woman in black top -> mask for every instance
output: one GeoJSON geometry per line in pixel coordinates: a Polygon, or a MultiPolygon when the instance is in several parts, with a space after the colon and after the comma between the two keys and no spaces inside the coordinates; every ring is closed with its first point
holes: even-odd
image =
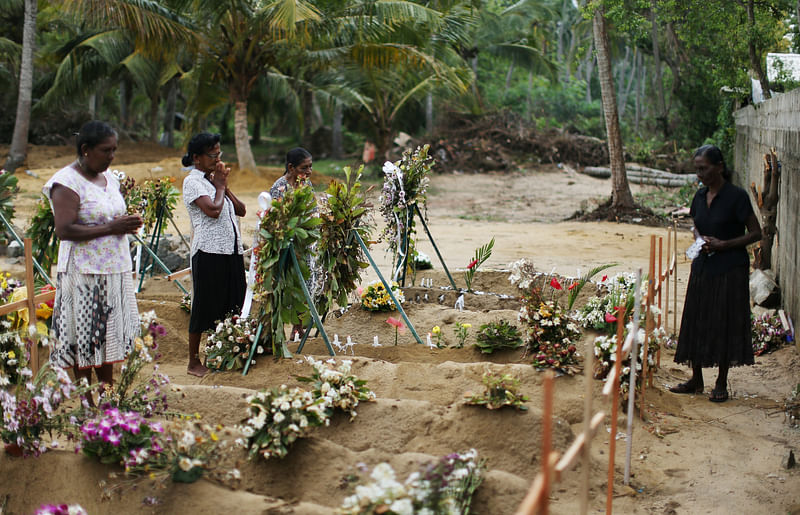
{"type": "Polygon", "coordinates": [[[747,193],[729,182],[731,174],[726,166],[720,149],[712,145],[704,145],[695,152],[694,161],[698,179],[703,185],[694,196],[690,210],[694,224],[693,233],[705,241],[700,254],[693,260],[685,301],[675,361],[692,367],[693,374],[689,381],[670,388],[673,393],[702,393],[704,386],[701,368],[719,366],[719,374],[709,399],[714,402],[723,402],[728,399],[727,378],[729,366],[749,365],[754,363],[750,332],[749,259],[746,246],[761,239],[761,229],[747,193]]]}

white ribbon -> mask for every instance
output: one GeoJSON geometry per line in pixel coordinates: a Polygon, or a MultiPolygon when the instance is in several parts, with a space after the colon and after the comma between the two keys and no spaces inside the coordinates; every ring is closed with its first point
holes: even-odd
{"type": "MultiPolygon", "coordinates": [[[[255,253],[251,253],[250,259],[250,263],[247,276],[247,287],[246,294],[240,317],[244,319],[248,318],[251,310],[254,293],[255,273],[255,267],[257,260],[255,253]]],[[[258,197],[258,201],[261,211],[258,216],[258,222],[253,240],[253,249],[257,245],[259,237],[259,230],[262,217],[272,208],[272,198],[269,192],[261,192],[258,197]]]]}

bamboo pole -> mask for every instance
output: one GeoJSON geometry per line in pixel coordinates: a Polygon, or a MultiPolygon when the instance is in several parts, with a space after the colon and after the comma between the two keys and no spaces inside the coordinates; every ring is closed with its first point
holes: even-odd
{"type": "MultiPolygon", "coordinates": [[[[658,241],[658,306],[659,312],[657,322],[657,327],[661,327],[662,319],[661,311],[662,309],[662,292],[664,281],[664,274],[662,258],[663,254],[663,238],[659,236],[658,241]]],[[[656,362],[656,366],[660,367],[661,348],[660,343],[657,351],[656,362]]]]}
{"type": "MultiPolygon", "coordinates": [[[[36,312],[34,274],[32,248],[32,238],[24,238],[25,277],[27,293],[28,323],[28,327],[36,328],[37,323],[36,312]]],[[[38,371],[40,367],[38,351],[38,342],[29,340],[30,350],[30,360],[31,368],[34,374],[38,371]]]]}
{"type": "Polygon", "coordinates": [[[676,335],[678,333],[677,316],[677,273],[678,269],[677,258],[677,227],[675,218],[673,216],[673,239],[674,243],[673,250],[673,258],[674,268],[673,273],[675,274],[675,278],[673,282],[673,331],[676,335]]]}
{"type": "Polygon", "coordinates": [[[663,325],[666,336],[670,334],[669,329],[669,320],[670,282],[670,278],[673,273],[674,263],[671,258],[671,245],[672,241],[671,232],[668,228],[667,235],[667,243],[666,256],[668,264],[667,266],[664,290],[665,299],[664,306],[664,314],[663,325]]]}
{"type": "Polygon", "coordinates": [[[617,334],[616,357],[614,366],[613,377],[611,415],[611,427],[609,445],[609,458],[607,490],[606,509],[606,513],[610,515],[612,511],[614,484],[614,472],[618,409],[619,405],[619,388],[621,368],[624,326],[625,306],[619,306],[617,309],[617,334]]]}
{"type": "Polygon", "coordinates": [[[584,430],[581,436],[583,436],[583,445],[582,454],[584,465],[581,475],[580,498],[580,513],[584,515],[588,513],[588,503],[591,461],[591,440],[593,432],[591,426],[592,411],[593,373],[592,369],[594,353],[594,348],[593,339],[588,339],[586,346],[587,348],[584,360],[584,379],[585,383],[584,404],[584,430]]]}

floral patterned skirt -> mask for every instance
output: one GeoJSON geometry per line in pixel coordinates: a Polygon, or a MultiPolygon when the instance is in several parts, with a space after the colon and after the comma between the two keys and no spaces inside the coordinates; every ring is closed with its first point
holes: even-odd
{"type": "Polygon", "coordinates": [[[130,272],[111,274],[85,274],[74,271],[58,272],[51,332],[56,341],[49,360],[52,364],[64,368],[76,366],[80,369],[99,367],[105,364],[123,361],[131,348],[135,339],[140,333],[139,318],[132,277],[130,272]]]}

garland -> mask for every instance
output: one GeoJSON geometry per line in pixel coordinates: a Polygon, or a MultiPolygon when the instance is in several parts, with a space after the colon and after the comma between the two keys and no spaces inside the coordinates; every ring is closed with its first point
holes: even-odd
{"type": "Polygon", "coordinates": [[[362,166],[354,172],[348,167],[344,167],[345,183],[332,181],[326,191],[327,201],[323,205],[321,212],[320,241],[318,247],[319,263],[326,274],[327,279],[323,293],[325,297],[325,308],[332,306],[334,302],[341,307],[347,306],[347,296],[355,290],[362,279],[362,270],[369,267],[366,257],[352,232],[356,231],[363,241],[368,241],[372,228],[371,220],[369,220],[365,194],[361,189],[362,166]]]}
{"type": "Polygon", "coordinates": [[[281,200],[273,200],[272,207],[261,219],[259,227],[260,240],[254,251],[257,260],[254,299],[261,301],[260,320],[272,342],[273,355],[277,357],[291,357],[285,343],[284,324],[298,323],[301,317],[308,309],[304,295],[302,282],[311,274],[304,256],[320,237],[318,226],[323,222],[314,214],[315,200],[313,190],[306,185],[292,190],[287,190],[281,200]],[[289,252],[294,252],[301,270],[303,277],[297,277],[289,252]]]}
{"type": "Polygon", "coordinates": [[[381,213],[386,225],[379,239],[389,236],[389,249],[393,254],[396,265],[393,277],[396,281],[404,266],[413,266],[414,260],[406,258],[416,256],[415,239],[415,222],[414,212],[415,206],[425,206],[430,172],[434,163],[433,158],[428,155],[429,145],[425,145],[413,151],[408,150],[404,151],[401,160],[394,163],[387,161],[382,168],[385,176],[381,197],[381,213]]]}

